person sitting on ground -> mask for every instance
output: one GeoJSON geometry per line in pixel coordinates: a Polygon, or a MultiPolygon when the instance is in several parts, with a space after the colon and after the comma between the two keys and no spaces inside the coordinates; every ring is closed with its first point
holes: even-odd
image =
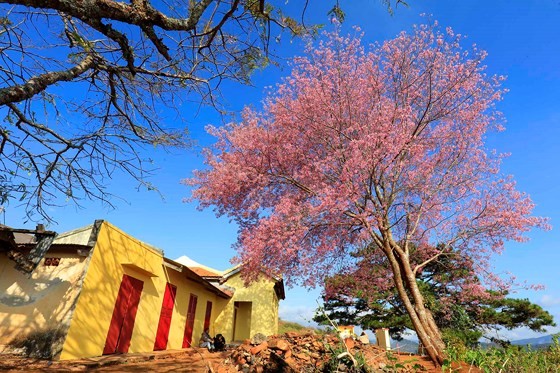
{"type": "Polygon", "coordinates": [[[205,329],[201,336],[200,342],[199,346],[204,348],[208,348],[209,351],[213,351],[214,349],[214,345],[213,340],[209,333],[209,329],[205,329]]]}
{"type": "Polygon", "coordinates": [[[214,345],[215,351],[224,351],[226,346],[226,342],[225,339],[222,334],[217,334],[214,339],[214,345]]]}

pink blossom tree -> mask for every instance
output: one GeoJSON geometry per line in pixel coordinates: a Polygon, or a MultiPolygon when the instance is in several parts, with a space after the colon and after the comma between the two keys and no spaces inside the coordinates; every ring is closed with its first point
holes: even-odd
{"type": "MultiPolygon", "coordinates": [[[[194,187],[193,198],[198,199],[202,208],[213,206],[217,214],[229,216],[239,224],[238,260],[246,264],[248,280],[254,279],[263,268],[275,274],[283,274],[288,282],[298,281],[311,286],[352,263],[351,253],[364,249],[388,262],[392,281],[411,319],[418,336],[433,361],[442,364],[445,354],[441,334],[416,284],[416,273],[429,263],[452,251],[469,258],[482,273],[490,273],[487,260],[491,254],[502,252],[505,240],[526,241],[525,233],[533,227],[548,228],[547,219],[531,216],[533,204],[527,195],[517,191],[511,177],[499,174],[502,155],[485,149],[484,138],[487,131],[502,131],[502,119],[494,104],[502,98],[501,77],[488,77],[482,64],[485,54],[474,47],[469,52],[460,47],[461,36],[448,29],[444,33],[433,25],[419,27],[382,44],[362,47],[360,37],[344,37],[334,32],[314,48],[310,46],[305,57],[295,59],[292,73],[268,95],[261,112],[246,108],[240,122],[208,130],[218,138],[214,148],[206,151],[207,170],[197,171],[186,183],[194,187]],[[422,261],[410,261],[411,247],[422,253],[422,261]]],[[[355,281],[384,284],[386,279],[365,277],[355,281]]],[[[464,291],[480,291],[477,286],[466,286],[464,291]]]]}

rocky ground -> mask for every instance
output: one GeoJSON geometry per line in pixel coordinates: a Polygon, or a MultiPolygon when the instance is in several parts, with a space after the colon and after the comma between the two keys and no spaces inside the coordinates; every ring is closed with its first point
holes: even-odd
{"type": "MultiPolygon", "coordinates": [[[[312,332],[301,333],[289,332],[284,334],[267,338],[263,336],[258,336],[223,352],[210,352],[205,349],[195,348],[177,351],[167,351],[139,354],[112,355],[96,358],[71,361],[49,361],[26,358],[15,355],[1,355],[0,370],[13,372],[20,371],[32,372],[49,371],[82,371],[87,370],[121,372],[147,371],[152,372],[196,372],[229,373],[244,372],[251,373],[272,372],[295,373],[318,372],[357,372],[364,362],[368,368],[363,372],[441,372],[427,358],[408,354],[401,354],[397,352],[388,353],[376,346],[349,339],[342,342],[337,336],[316,334],[312,332]]],[[[457,366],[455,372],[480,372],[475,367],[457,366]]]]}
{"type": "Polygon", "coordinates": [[[376,346],[359,342],[352,339],[347,339],[343,342],[336,336],[311,333],[301,333],[289,332],[282,335],[259,339],[254,337],[252,341],[246,341],[231,352],[217,373],[244,372],[307,372],[332,371],[347,372],[358,369],[365,364],[373,372],[382,372],[392,370],[398,364],[402,365],[401,371],[425,371],[434,369],[433,364],[424,358],[417,356],[390,354],[376,346]]]}

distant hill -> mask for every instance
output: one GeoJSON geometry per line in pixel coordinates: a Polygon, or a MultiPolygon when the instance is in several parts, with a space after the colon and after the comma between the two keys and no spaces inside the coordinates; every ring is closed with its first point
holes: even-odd
{"type": "MultiPolygon", "coordinates": [[[[418,344],[417,342],[405,339],[399,341],[391,339],[391,349],[396,351],[414,353],[415,355],[418,351],[418,344]]],[[[371,342],[375,343],[375,340],[371,342]]]]}
{"type": "Polygon", "coordinates": [[[513,345],[531,345],[532,347],[539,348],[544,348],[549,346],[552,345],[553,341],[553,335],[545,335],[547,336],[538,337],[534,338],[524,339],[513,341],[512,342],[513,345]]]}
{"type": "MultiPolygon", "coordinates": [[[[523,346],[530,345],[533,349],[537,349],[546,348],[553,344],[553,334],[534,338],[523,339],[511,341],[512,345],[516,345],[523,346]]],[[[417,353],[418,347],[418,343],[415,341],[404,339],[402,341],[398,341],[391,339],[391,347],[393,350],[397,350],[405,352],[417,353]]],[[[482,348],[499,347],[499,346],[493,343],[489,343],[481,342],[480,344],[482,348]]],[[[375,343],[374,337],[370,342],[375,343]]]]}
{"type": "MultiPolygon", "coordinates": [[[[553,334],[539,337],[512,341],[510,342],[514,345],[524,346],[529,345],[535,349],[547,348],[553,344],[553,334]]],[[[416,353],[418,348],[418,343],[414,341],[404,339],[401,341],[391,340],[391,348],[395,350],[400,350],[400,351],[416,353]]],[[[500,347],[494,343],[490,343],[482,342],[480,344],[482,348],[500,347]]],[[[372,340],[372,343],[375,343],[375,340],[372,340]]]]}
{"type": "MultiPolygon", "coordinates": [[[[514,345],[518,345],[522,346],[529,345],[535,349],[546,348],[553,344],[553,334],[540,337],[516,340],[510,342],[514,345]]],[[[292,331],[299,332],[312,331],[321,333],[325,331],[311,327],[302,325],[296,322],[288,321],[279,319],[279,334],[292,331]]],[[[404,352],[417,353],[418,347],[418,342],[411,340],[404,339],[400,341],[391,339],[391,346],[392,350],[396,350],[404,352]]],[[[496,347],[498,346],[493,343],[481,342],[481,347],[485,348],[496,347]]],[[[375,337],[370,338],[370,342],[376,344],[375,337]]]]}
{"type": "Polygon", "coordinates": [[[278,328],[278,333],[281,334],[288,332],[296,332],[309,331],[313,330],[316,331],[316,329],[311,327],[302,325],[296,322],[279,319],[278,328]]]}

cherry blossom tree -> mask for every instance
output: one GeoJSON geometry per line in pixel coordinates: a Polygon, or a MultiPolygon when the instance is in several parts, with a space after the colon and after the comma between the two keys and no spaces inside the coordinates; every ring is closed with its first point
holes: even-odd
{"type": "MultiPolygon", "coordinates": [[[[535,227],[548,228],[547,219],[530,215],[534,206],[527,194],[517,191],[512,177],[500,174],[500,164],[505,155],[486,149],[484,139],[488,131],[501,131],[503,120],[495,105],[503,96],[502,77],[488,77],[482,63],[486,54],[475,47],[466,51],[461,46],[461,36],[448,29],[443,32],[435,24],[419,26],[411,33],[402,32],[394,40],[364,48],[359,37],[343,37],[334,32],[316,46],[310,46],[306,56],[295,59],[292,73],[268,95],[262,110],[245,109],[240,122],[208,130],[218,138],[215,147],[206,151],[207,170],[197,171],[186,183],[194,187],[193,198],[198,199],[202,208],[214,206],[217,215],[227,215],[239,224],[238,260],[246,263],[247,280],[254,279],[263,268],[275,274],[283,274],[289,282],[300,281],[305,285],[315,285],[326,276],[341,271],[355,260],[351,254],[364,251],[388,261],[390,277],[421,341],[434,362],[442,364],[445,356],[441,334],[416,282],[416,274],[433,261],[454,251],[474,262],[480,276],[492,280],[488,259],[492,253],[501,253],[507,240],[526,241],[526,232],[535,227]],[[410,261],[412,247],[419,253],[420,261],[410,261]]],[[[355,279],[367,285],[386,282],[384,275],[355,279]]],[[[466,286],[465,290],[478,291],[478,286],[466,286]]]]}

